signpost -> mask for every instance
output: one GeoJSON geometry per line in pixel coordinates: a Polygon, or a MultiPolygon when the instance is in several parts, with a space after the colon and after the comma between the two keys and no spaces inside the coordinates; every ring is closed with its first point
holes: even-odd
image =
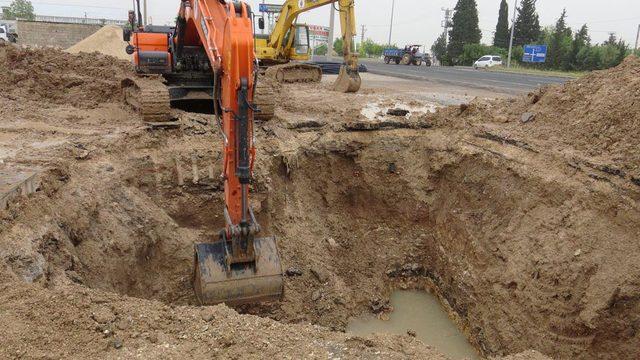
{"type": "Polygon", "coordinates": [[[547,45],[525,45],[524,49],[523,62],[532,63],[546,63],[547,49],[548,49],[547,45]]]}
{"type": "Polygon", "coordinates": [[[284,5],[280,4],[269,4],[261,3],[263,4],[259,4],[259,11],[265,13],[280,13],[284,5]]]}

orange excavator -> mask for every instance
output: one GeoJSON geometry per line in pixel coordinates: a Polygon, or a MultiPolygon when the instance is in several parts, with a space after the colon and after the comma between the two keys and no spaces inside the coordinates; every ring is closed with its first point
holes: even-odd
{"type": "MultiPolygon", "coordinates": [[[[224,218],[227,226],[220,231],[219,238],[209,243],[195,244],[194,278],[193,283],[196,296],[201,304],[207,305],[220,303],[237,304],[275,300],[279,299],[283,292],[282,266],[274,237],[257,237],[261,229],[249,202],[249,191],[255,159],[254,128],[254,115],[261,110],[253,103],[259,69],[255,55],[252,13],[249,5],[242,2],[218,0],[181,0],[175,27],[165,28],[144,27],[134,20],[124,36],[130,43],[128,50],[133,56],[136,68],[150,74],[163,74],[170,84],[169,91],[188,91],[190,86],[201,89],[211,85],[214,112],[223,136],[224,218]]],[[[155,96],[150,92],[137,96],[155,96]]],[[[137,84],[131,87],[146,88],[137,84]]],[[[145,101],[157,101],[151,97],[145,101]]],[[[138,20],[140,15],[138,0],[138,20]]]]}

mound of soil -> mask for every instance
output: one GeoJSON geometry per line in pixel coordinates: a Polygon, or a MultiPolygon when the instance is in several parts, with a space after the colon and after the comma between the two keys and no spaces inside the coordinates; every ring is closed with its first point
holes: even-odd
{"type": "Polygon", "coordinates": [[[66,50],[67,52],[76,54],[81,52],[88,53],[93,53],[95,52],[114,57],[122,60],[129,61],[131,60],[131,56],[126,53],[125,49],[128,44],[122,39],[123,33],[122,28],[114,25],[108,25],[103,27],[95,33],[79,42],[66,50]]]}
{"type": "Polygon", "coordinates": [[[66,105],[82,108],[92,108],[100,104],[119,100],[121,98],[120,81],[124,74],[129,71],[130,65],[123,61],[117,60],[112,57],[95,53],[90,55],[86,53],[75,55],[49,48],[41,49],[24,48],[9,44],[0,43],[0,65],[4,70],[0,74],[0,86],[5,97],[10,96],[14,99],[51,102],[55,104],[66,105]]]}
{"type": "MultiPolygon", "coordinates": [[[[522,139],[529,143],[549,147],[569,157],[580,156],[589,158],[595,167],[609,167],[607,171],[640,184],[640,153],[637,146],[640,142],[640,58],[630,55],[621,65],[612,69],[594,72],[564,85],[548,86],[515,101],[476,102],[463,112],[461,118],[476,124],[485,123],[497,123],[487,129],[494,129],[502,134],[508,134],[513,139],[522,139]]],[[[451,124],[449,120],[457,118],[455,110],[445,110],[444,122],[451,124]]]]}

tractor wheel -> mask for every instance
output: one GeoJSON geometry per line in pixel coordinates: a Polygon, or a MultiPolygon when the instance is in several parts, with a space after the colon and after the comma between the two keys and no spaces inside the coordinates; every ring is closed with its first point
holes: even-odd
{"type": "Polygon", "coordinates": [[[401,59],[399,58],[395,58],[394,60],[396,65],[399,65],[401,61],[401,59]]]}
{"type": "Polygon", "coordinates": [[[391,59],[389,57],[385,57],[384,60],[385,63],[388,64],[390,63],[391,59]]]}
{"type": "Polygon", "coordinates": [[[402,65],[410,65],[413,61],[412,55],[407,53],[403,55],[401,62],[402,65]]]}
{"type": "Polygon", "coordinates": [[[414,65],[417,66],[421,66],[422,64],[422,60],[420,59],[418,59],[414,61],[414,65]]]}

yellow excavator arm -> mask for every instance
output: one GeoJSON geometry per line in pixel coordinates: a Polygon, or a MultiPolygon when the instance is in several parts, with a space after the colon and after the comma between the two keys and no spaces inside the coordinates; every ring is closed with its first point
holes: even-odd
{"type": "MultiPolygon", "coordinates": [[[[352,50],[353,37],[356,33],[355,10],[354,0],[287,0],[283,5],[282,9],[274,28],[268,36],[257,36],[256,40],[257,56],[264,64],[279,64],[286,63],[292,60],[309,60],[309,54],[308,43],[302,47],[306,50],[301,53],[296,50],[296,41],[302,37],[298,32],[303,30],[308,31],[307,26],[296,26],[295,23],[299,15],[310,10],[327,5],[333,6],[337,3],[340,16],[341,29],[343,42],[343,49],[344,65],[341,69],[339,78],[335,85],[335,89],[342,92],[355,92],[359,90],[361,82],[358,72],[358,57],[352,50]]],[[[308,39],[308,34],[304,38],[308,39]]],[[[332,44],[328,44],[330,49],[332,44]]]]}
{"type": "MultiPolygon", "coordinates": [[[[355,33],[355,17],[354,0],[288,0],[283,5],[282,10],[273,30],[268,38],[267,45],[275,50],[275,57],[280,58],[286,58],[293,44],[293,36],[290,36],[290,31],[295,30],[294,23],[300,14],[329,4],[333,6],[338,2],[341,22],[342,35],[345,41],[350,42],[355,33]]],[[[351,49],[345,46],[345,49],[351,49]]]]}

